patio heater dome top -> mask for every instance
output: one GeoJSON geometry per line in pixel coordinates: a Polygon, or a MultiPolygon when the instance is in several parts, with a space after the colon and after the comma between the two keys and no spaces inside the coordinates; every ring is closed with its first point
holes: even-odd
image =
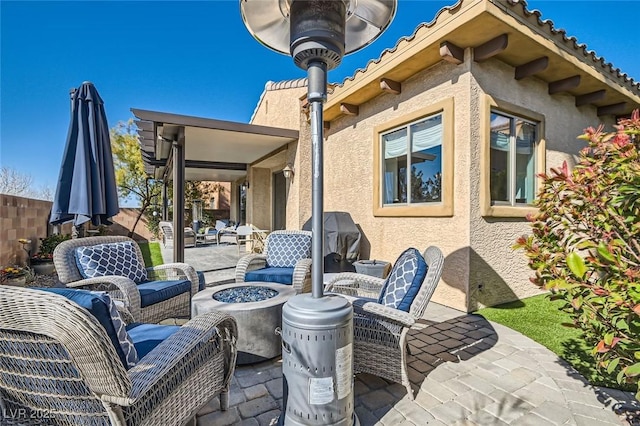
{"type": "Polygon", "coordinates": [[[248,30],[255,39],[268,48],[279,53],[292,56],[297,66],[306,70],[308,62],[318,59],[327,64],[328,70],[339,66],[343,55],[358,51],[374,41],[389,25],[396,14],[397,0],[240,0],[241,15],[248,30]]]}

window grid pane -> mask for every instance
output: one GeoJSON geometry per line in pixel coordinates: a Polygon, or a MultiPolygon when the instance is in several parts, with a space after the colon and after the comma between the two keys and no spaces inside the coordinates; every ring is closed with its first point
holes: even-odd
{"type": "Polygon", "coordinates": [[[537,124],[514,116],[492,111],[491,116],[490,141],[490,183],[491,203],[495,205],[505,204],[513,206],[517,205],[532,204],[535,197],[536,162],[537,124]]]}
{"type": "Polygon", "coordinates": [[[438,114],[408,125],[381,136],[381,149],[384,154],[382,193],[383,204],[420,204],[442,202],[442,140],[443,136],[442,113],[438,114]]]}
{"type": "Polygon", "coordinates": [[[403,128],[389,133],[382,136],[382,152],[384,152],[383,175],[382,194],[383,204],[391,204],[406,203],[407,199],[406,188],[407,146],[407,129],[403,128]]]}

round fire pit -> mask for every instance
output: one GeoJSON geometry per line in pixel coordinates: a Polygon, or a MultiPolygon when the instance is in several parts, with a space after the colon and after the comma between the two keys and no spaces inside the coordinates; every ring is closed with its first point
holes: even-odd
{"type": "Polygon", "coordinates": [[[273,358],[281,354],[281,340],[275,333],[275,329],[282,326],[282,306],[295,292],[291,286],[264,282],[230,284],[209,288],[199,292],[192,297],[192,316],[213,311],[223,311],[233,316],[238,324],[238,338],[237,345],[238,353],[237,364],[245,364],[258,362],[273,358]]]}

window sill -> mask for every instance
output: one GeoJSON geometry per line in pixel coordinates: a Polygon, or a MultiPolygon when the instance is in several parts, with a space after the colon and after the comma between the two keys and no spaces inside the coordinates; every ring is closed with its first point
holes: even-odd
{"type": "Polygon", "coordinates": [[[375,217],[449,217],[453,216],[453,206],[440,203],[436,205],[426,206],[408,206],[404,205],[400,206],[392,206],[376,207],[373,212],[375,217]]]}
{"type": "Polygon", "coordinates": [[[489,206],[484,206],[481,213],[482,217],[494,217],[517,218],[526,218],[530,214],[535,214],[539,211],[537,207],[528,206],[524,206],[520,207],[510,206],[491,205],[489,206]]]}

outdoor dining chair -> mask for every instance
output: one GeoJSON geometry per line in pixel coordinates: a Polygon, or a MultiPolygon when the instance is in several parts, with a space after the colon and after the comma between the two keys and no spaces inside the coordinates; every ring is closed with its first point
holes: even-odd
{"type": "Polygon", "coordinates": [[[444,257],[440,249],[430,245],[421,256],[418,250],[411,248],[402,253],[396,262],[387,278],[383,279],[356,273],[339,273],[326,285],[326,291],[342,294],[352,303],[354,311],[353,321],[354,327],[354,372],[372,374],[405,386],[412,401],[414,397],[407,371],[407,358],[408,354],[407,333],[417,320],[421,318],[441,277],[444,261],[444,257]]]}
{"type": "Polygon", "coordinates": [[[0,285],[0,402],[4,419],[0,424],[6,424],[11,413],[15,413],[16,424],[49,425],[183,426],[214,397],[219,396],[221,410],[229,407],[229,386],[235,369],[237,328],[234,318],[221,312],[200,315],[181,326],[173,326],[127,323],[128,315],[121,315],[108,295],[73,289],[31,289],[0,285]]]}
{"type": "Polygon", "coordinates": [[[170,318],[189,317],[191,312],[190,306],[191,296],[198,291],[199,279],[194,268],[185,263],[171,263],[145,268],[144,259],[137,243],[128,237],[118,236],[99,236],[67,240],[59,244],[54,251],[53,258],[59,280],[68,287],[107,291],[116,299],[124,303],[138,322],[155,323],[170,318]]]}
{"type": "Polygon", "coordinates": [[[263,253],[253,253],[241,258],[236,266],[235,283],[260,281],[293,286],[297,293],[311,292],[311,231],[279,230],[270,233],[266,239],[263,253]]]}

